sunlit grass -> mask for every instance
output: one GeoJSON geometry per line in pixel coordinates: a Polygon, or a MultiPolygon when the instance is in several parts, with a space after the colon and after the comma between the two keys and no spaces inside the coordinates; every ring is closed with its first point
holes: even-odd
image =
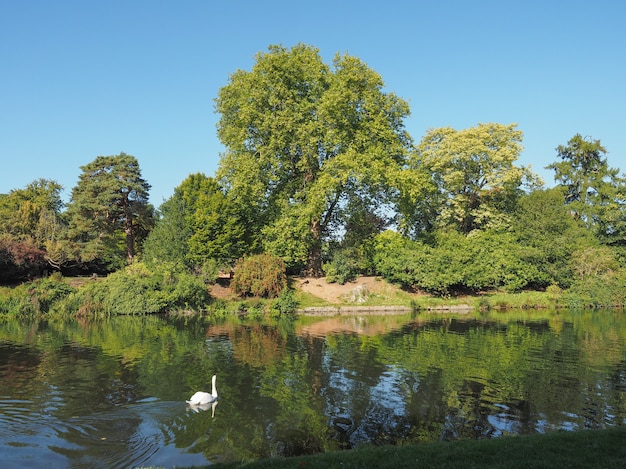
{"type": "Polygon", "coordinates": [[[558,432],[541,435],[517,437],[506,437],[484,440],[469,440],[450,442],[441,442],[402,446],[366,447],[350,451],[335,452],[295,458],[278,458],[228,464],[218,464],[210,467],[224,469],[244,468],[258,469],[306,468],[310,469],[335,468],[365,468],[369,467],[402,469],[407,468],[553,468],[561,467],[578,468],[626,468],[626,426],[608,430],[590,430],[575,432],[558,432]]]}
{"type": "Polygon", "coordinates": [[[298,303],[300,308],[329,306],[332,304],[327,301],[321,298],[310,293],[299,290],[295,290],[295,298],[298,303]]]}

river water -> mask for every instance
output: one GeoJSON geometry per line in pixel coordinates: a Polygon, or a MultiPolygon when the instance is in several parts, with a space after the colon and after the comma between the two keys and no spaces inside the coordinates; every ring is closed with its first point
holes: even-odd
{"type": "Polygon", "coordinates": [[[310,318],[265,322],[184,317],[133,316],[94,321],[0,321],[0,457],[3,467],[122,468],[144,466],[178,467],[353,448],[362,444],[397,444],[601,428],[626,425],[626,314],[618,311],[505,312],[486,316],[417,315],[310,318]],[[205,409],[190,408],[185,402],[196,390],[210,391],[211,375],[217,374],[218,403],[205,409]]]}

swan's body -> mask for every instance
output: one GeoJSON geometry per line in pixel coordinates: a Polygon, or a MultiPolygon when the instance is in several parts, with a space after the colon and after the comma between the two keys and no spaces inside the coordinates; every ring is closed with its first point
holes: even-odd
{"type": "Polygon", "coordinates": [[[196,392],[190,399],[185,402],[193,406],[197,406],[209,404],[214,402],[218,400],[218,395],[216,389],[216,375],[213,375],[212,380],[212,393],[204,392],[196,392]]]}

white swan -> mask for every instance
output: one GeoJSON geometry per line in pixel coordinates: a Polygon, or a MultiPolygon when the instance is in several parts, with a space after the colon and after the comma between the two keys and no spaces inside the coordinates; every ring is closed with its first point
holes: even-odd
{"type": "Polygon", "coordinates": [[[213,375],[212,380],[212,393],[202,392],[196,392],[190,399],[186,401],[189,405],[194,406],[205,405],[217,401],[218,395],[216,389],[216,375],[213,375]]]}

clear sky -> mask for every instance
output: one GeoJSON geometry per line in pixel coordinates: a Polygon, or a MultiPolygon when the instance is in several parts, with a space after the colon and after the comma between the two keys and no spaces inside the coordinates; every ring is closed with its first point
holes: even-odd
{"type": "Polygon", "coordinates": [[[386,89],[409,101],[412,113],[405,126],[417,143],[429,128],[451,126],[460,130],[481,122],[516,123],[523,132],[525,149],[517,164],[529,165],[551,186],[554,174],[543,168],[556,160],[555,148],[577,133],[599,139],[607,149],[609,165],[626,172],[626,2],[619,0],[510,0],[375,1],[213,0],[18,0],[1,2],[0,15],[0,194],[22,187],[41,177],[62,183],[66,201],[81,172],[80,168],[100,155],[131,154],[138,159],[144,178],[152,185],[151,201],[157,208],[189,174],[199,172],[214,176],[222,149],[216,134],[213,100],[235,70],[252,68],[256,53],[275,43],[290,47],[300,42],[319,48],[327,64],[338,51],[358,57],[383,76],[386,89]]]}

